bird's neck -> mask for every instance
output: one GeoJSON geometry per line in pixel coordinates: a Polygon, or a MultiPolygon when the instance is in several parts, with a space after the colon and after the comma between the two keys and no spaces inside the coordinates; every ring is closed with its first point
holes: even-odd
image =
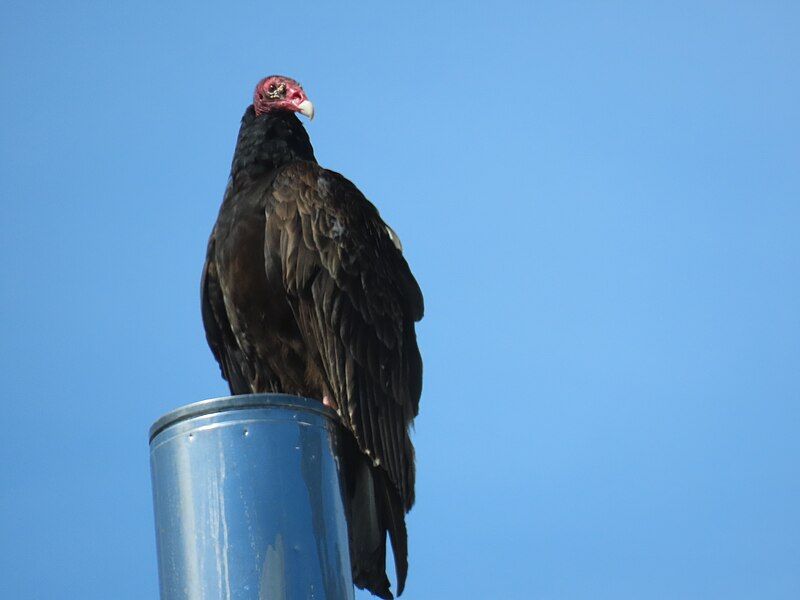
{"type": "Polygon", "coordinates": [[[315,161],[313,150],[308,136],[300,121],[292,112],[281,112],[256,116],[252,104],[244,114],[230,171],[234,181],[244,176],[248,178],[261,177],[269,174],[282,165],[298,160],[315,161]]]}

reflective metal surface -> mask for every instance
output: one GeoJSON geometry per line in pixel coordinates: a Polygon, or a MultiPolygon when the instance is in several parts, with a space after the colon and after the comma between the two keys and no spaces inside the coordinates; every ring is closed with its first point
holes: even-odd
{"type": "Polygon", "coordinates": [[[204,401],[183,407],[159,419],[151,429],[151,467],[155,512],[161,600],[196,599],[353,600],[353,591],[346,524],[335,457],[337,438],[334,413],[316,401],[291,396],[270,394],[231,397],[204,401]]]}

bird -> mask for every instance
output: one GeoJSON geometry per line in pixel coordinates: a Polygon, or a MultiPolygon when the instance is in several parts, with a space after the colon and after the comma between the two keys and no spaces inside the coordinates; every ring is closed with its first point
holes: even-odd
{"type": "Polygon", "coordinates": [[[209,239],[201,281],[201,311],[207,341],[232,394],[285,393],[316,399],[336,412],[344,433],[340,461],[348,525],[353,582],[382,599],[394,598],[386,571],[386,544],[389,539],[394,555],[397,595],[403,594],[408,570],[408,541],[405,516],[415,502],[415,450],[408,432],[418,414],[422,385],[422,363],[415,326],[425,312],[422,292],[404,256],[398,235],[382,218],[377,208],[345,176],[318,165],[308,134],[297,114],[313,119],[314,107],[300,84],[287,76],[273,75],[260,79],[242,118],[228,180],[219,213],[209,239]]]}

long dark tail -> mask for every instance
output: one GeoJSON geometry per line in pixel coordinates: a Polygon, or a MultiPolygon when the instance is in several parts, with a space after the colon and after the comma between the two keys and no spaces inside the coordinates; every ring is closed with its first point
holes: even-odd
{"type": "Polygon", "coordinates": [[[386,535],[390,537],[394,556],[397,581],[397,595],[402,594],[407,576],[407,535],[403,506],[398,493],[382,469],[373,466],[370,459],[357,448],[354,440],[346,440],[344,444],[345,459],[345,497],[347,502],[352,572],[355,585],[383,599],[393,599],[386,571],[386,535]]]}

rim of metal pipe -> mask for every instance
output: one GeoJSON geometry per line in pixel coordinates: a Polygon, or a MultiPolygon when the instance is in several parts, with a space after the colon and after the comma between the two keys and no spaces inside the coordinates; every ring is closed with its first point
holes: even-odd
{"type": "Polygon", "coordinates": [[[303,397],[285,394],[248,394],[215,398],[198,401],[182,406],[167,413],[155,421],[149,431],[149,443],[165,429],[181,421],[208,414],[233,410],[259,408],[288,408],[318,413],[335,421],[337,417],[336,412],[324,405],[320,401],[303,397]]]}

